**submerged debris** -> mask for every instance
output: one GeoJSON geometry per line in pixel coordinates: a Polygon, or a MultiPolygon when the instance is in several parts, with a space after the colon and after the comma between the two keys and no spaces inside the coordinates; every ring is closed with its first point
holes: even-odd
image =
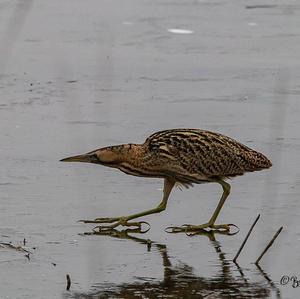
{"type": "Polygon", "coordinates": [[[70,276],[69,274],[66,274],[67,284],[66,289],[67,291],[70,290],[71,285],[71,281],[70,276]]]}
{"type": "Polygon", "coordinates": [[[13,245],[10,241],[9,243],[7,242],[0,242],[0,247],[5,248],[9,248],[14,249],[18,251],[27,252],[25,253],[30,254],[32,253],[21,246],[19,245],[13,245]]]}

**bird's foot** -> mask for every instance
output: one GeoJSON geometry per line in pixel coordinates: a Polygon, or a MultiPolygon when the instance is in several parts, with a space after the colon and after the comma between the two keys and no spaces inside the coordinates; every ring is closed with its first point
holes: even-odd
{"type": "Polygon", "coordinates": [[[215,224],[205,223],[206,224],[199,225],[195,225],[185,224],[181,226],[177,227],[175,226],[171,226],[166,228],[165,231],[169,233],[176,233],[183,232],[190,236],[192,236],[199,233],[208,232],[216,232],[229,235],[233,235],[239,232],[239,228],[234,224],[218,224],[220,225],[215,224]],[[231,227],[234,227],[238,230],[234,232],[231,232],[231,227]]]}
{"type": "Polygon", "coordinates": [[[102,223],[105,225],[99,225],[93,228],[93,232],[98,233],[105,233],[109,234],[114,232],[118,226],[128,227],[128,230],[132,232],[143,233],[144,233],[148,232],[150,228],[150,224],[147,222],[143,221],[133,222],[129,222],[127,217],[107,217],[105,218],[97,218],[93,220],[80,220],[80,222],[87,223],[102,223]],[[145,230],[142,225],[146,225],[147,227],[145,230]],[[107,225],[105,224],[110,223],[112,224],[107,225]]]}

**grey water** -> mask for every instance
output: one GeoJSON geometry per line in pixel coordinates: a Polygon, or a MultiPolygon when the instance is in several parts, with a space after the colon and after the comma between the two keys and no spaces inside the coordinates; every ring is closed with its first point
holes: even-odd
{"type": "Polygon", "coordinates": [[[81,1],[1,0],[0,8],[0,241],[23,247],[32,253],[27,258],[24,251],[0,246],[0,297],[9,299],[24,298],[282,298],[298,298],[300,290],[293,282],[300,274],[300,235],[299,231],[300,201],[300,172],[299,167],[300,129],[300,5],[297,0],[277,1],[175,0],[81,1]],[[178,127],[200,128],[220,132],[264,153],[273,161],[273,167],[269,170],[248,174],[231,180],[232,191],[218,219],[219,223],[235,223],[241,231],[234,236],[167,234],[164,230],[168,225],[199,224],[209,219],[221,195],[220,186],[213,184],[201,185],[185,190],[174,189],[165,212],[142,218],[151,224],[151,230],[145,234],[135,234],[110,236],[82,235],[92,230],[93,225],[78,223],[79,219],[92,219],[96,217],[125,215],[154,207],[161,201],[163,181],[129,176],[115,170],[93,165],[59,163],[60,158],[89,151],[103,146],[130,142],[142,143],[147,136],[158,130],[178,127]],[[232,261],[248,230],[259,213],[261,217],[235,266],[232,261]],[[253,263],[281,225],[283,230],[257,268],[253,263]],[[66,273],[71,277],[71,288],[66,292],[66,273]],[[147,239],[153,241],[151,250],[147,250],[147,239]],[[286,284],[283,275],[291,278],[286,284]]]}

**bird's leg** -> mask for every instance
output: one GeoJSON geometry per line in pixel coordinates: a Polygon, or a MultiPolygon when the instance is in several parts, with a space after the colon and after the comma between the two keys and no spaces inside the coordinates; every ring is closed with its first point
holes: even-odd
{"type": "Polygon", "coordinates": [[[152,209],[138,213],[126,216],[107,218],[97,218],[93,220],[81,220],[81,222],[88,223],[112,223],[108,225],[101,225],[94,228],[100,231],[106,230],[110,230],[114,229],[119,226],[134,227],[141,229],[142,224],[147,224],[150,226],[147,222],[143,221],[135,222],[129,222],[130,220],[154,213],[158,213],[166,209],[168,199],[171,191],[175,183],[176,182],[170,179],[165,179],[164,182],[163,198],[159,205],[156,207],[152,209]]]}
{"type": "Polygon", "coordinates": [[[233,224],[215,224],[215,222],[224,204],[224,203],[230,192],[230,184],[220,179],[219,180],[215,180],[215,182],[220,183],[223,189],[223,193],[219,202],[213,214],[208,222],[200,225],[195,225],[185,224],[180,227],[170,227],[165,230],[168,232],[174,233],[179,232],[194,232],[206,230],[230,232],[230,227],[234,226],[235,227],[237,226],[233,224]]]}

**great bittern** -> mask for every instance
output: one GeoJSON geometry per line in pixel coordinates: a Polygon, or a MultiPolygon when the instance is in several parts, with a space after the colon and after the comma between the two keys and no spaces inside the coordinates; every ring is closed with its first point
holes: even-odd
{"type": "Polygon", "coordinates": [[[130,175],[146,177],[164,178],[163,199],[157,207],[146,211],[126,216],[107,218],[97,218],[93,220],[81,220],[86,223],[105,223],[110,225],[98,226],[99,230],[112,230],[118,226],[135,227],[140,228],[144,221],[136,222],[130,222],[130,220],[147,215],[161,212],[166,209],[168,199],[171,191],[175,184],[187,187],[197,184],[212,182],[219,183],[223,189],[223,194],[213,214],[207,223],[199,225],[186,225],[171,228],[173,232],[182,231],[202,231],[206,229],[229,231],[232,224],[214,224],[224,203],[230,192],[230,184],[224,180],[241,175],[247,172],[257,171],[271,167],[272,163],[262,154],[244,145],[229,137],[213,132],[197,129],[172,129],[158,132],[153,134],[142,144],[125,144],[101,148],[82,155],[73,156],[60,160],[67,162],[83,162],[99,164],[118,169],[130,175]]]}

